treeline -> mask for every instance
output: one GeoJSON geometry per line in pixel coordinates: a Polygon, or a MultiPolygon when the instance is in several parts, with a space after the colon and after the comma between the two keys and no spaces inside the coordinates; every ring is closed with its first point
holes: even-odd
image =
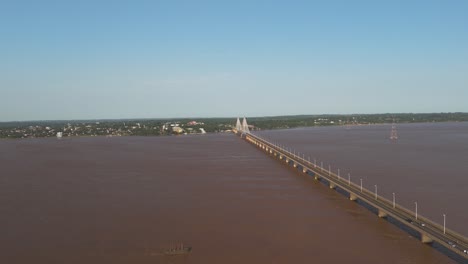
{"type": "Polygon", "coordinates": [[[248,118],[248,123],[260,129],[274,129],[299,127],[320,126],[345,125],[366,124],[373,124],[390,123],[394,122],[399,123],[413,123],[436,122],[464,122],[468,121],[468,113],[456,112],[458,113],[397,113],[375,114],[325,115],[308,115],[286,116],[258,117],[248,118]]]}
{"type": "MultiPolygon", "coordinates": [[[[0,138],[48,137],[55,136],[57,132],[62,132],[64,136],[102,136],[106,135],[127,136],[135,135],[142,136],[149,136],[168,135],[173,133],[169,126],[174,125],[180,126],[186,132],[199,132],[201,127],[208,133],[224,132],[228,131],[234,127],[236,122],[236,117],[230,118],[199,118],[165,119],[86,120],[64,121],[41,121],[19,122],[0,122],[0,138]],[[189,121],[196,121],[196,125],[189,125],[189,121]]],[[[391,122],[402,123],[443,122],[468,122],[468,113],[455,112],[457,113],[388,113],[384,114],[314,115],[279,116],[261,117],[247,117],[247,121],[253,130],[280,129],[299,127],[345,125],[393,123],[391,122]]]]}

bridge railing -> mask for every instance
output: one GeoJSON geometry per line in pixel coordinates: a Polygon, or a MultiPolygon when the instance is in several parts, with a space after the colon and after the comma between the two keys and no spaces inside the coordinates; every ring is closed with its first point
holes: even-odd
{"type": "MultiPolygon", "coordinates": [[[[323,177],[328,177],[335,182],[344,185],[339,187],[346,188],[346,185],[351,186],[355,189],[361,190],[361,186],[353,182],[350,182],[345,178],[338,175],[299,156],[286,149],[279,147],[272,143],[253,134],[249,133],[249,136],[268,145],[269,147],[290,156],[289,158],[297,159],[296,161],[299,165],[304,166],[315,173],[319,173],[323,177]]],[[[445,235],[449,238],[457,240],[459,244],[463,244],[464,246],[468,246],[468,238],[446,227],[445,230],[445,235]]],[[[437,229],[442,232],[444,228],[442,225],[431,220],[420,214],[418,214],[417,222],[423,223],[437,229]]],[[[396,203],[394,209],[404,212],[411,220],[415,220],[415,212],[396,203]]],[[[370,202],[374,199],[375,193],[362,186],[362,191],[354,194],[363,196],[363,193],[370,202]]],[[[377,195],[377,200],[385,203],[388,207],[393,208],[393,201],[390,200],[382,196],[377,195]]]]}

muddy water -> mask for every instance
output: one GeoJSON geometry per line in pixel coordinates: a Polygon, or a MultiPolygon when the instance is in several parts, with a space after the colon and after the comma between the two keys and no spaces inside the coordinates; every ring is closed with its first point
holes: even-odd
{"type": "MultiPolygon", "coordinates": [[[[177,137],[148,137],[44,139],[0,141],[0,263],[248,263],[453,263],[449,258],[426,246],[347,199],[273,159],[233,134],[177,137]],[[194,251],[188,256],[171,257],[160,255],[162,250],[179,241],[191,245],[194,251]]],[[[337,162],[347,156],[333,156],[328,144],[337,142],[328,131],[300,130],[272,131],[266,134],[290,144],[312,151],[337,162]]],[[[356,149],[365,148],[366,136],[361,140],[357,129],[347,134],[355,133],[356,149]]],[[[437,185],[452,184],[448,177],[438,175],[432,182],[437,185]]],[[[376,179],[371,173],[354,164],[353,169],[376,179]]],[[[388,146],[396,149],[405,142],[402,128],[401,143],[388,146]]],[[[430,207],[421,202],[423,213],[430,207]]],[[[355,160],[366,158],[353,155],[355,160]]],[[[406,161],[405,157],[400,157],[398,161],[406,161]]],[[[418,191],[424,193],[426,186],[418,191]]],[[[334,150],[344,149],[338,146],[334,150]]],[[[452,194],[446,190],[445,195],[452,194]]]]}

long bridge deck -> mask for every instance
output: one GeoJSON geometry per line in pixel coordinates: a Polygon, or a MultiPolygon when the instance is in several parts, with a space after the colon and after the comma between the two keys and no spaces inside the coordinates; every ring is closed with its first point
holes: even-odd
{"type": "Polygon", "coordinates": [[[328,184],[331,189],[339,188],[349,195],[349,199],[353,201],[358,201],[366,204],[377,211],[377,215],[382,218],[390,217],[401,225],[417,234],[416,236],[424,243],[435,243],[445,248],[449,256],[462,263],[468,263],[468,239],[455,231],[448,229],[437,223],[403,207],[368,190],[354,183],[320,167],[303,158],[298,156],[293,153],[249,132],[243,133],[237,129],[233,130],[248,142],[260,148],[270,155],[285,161],[288,165],[292,164],[295,168],[302,169],[302,172],[311,176],[328,184]]]}

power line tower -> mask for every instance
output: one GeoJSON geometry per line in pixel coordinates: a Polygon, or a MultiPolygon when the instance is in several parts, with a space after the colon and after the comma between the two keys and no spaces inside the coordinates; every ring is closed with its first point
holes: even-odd
{"type": "Polygon", "coordinates": [[[397,140],[398,138],[397,130],[396,128],[395,119],[393,119],[393,120],[390,136],[390,140],[397,140]]]}

